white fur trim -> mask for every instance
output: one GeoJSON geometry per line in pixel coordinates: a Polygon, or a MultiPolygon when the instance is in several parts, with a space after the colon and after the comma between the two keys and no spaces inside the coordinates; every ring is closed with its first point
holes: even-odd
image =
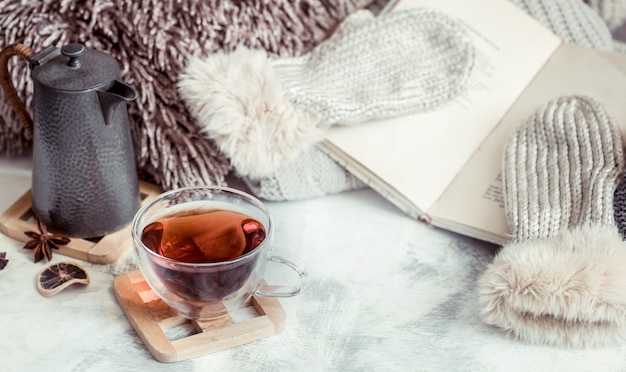
{"type": "Polygon", "coordinates": [[[623,339],[626,333],[626,247],[614,226],[587,226],[569,230],[565,230],[553,237],[509,244],[498,254],[481,279],[480,284],[480,303],[483,319],[486,323],[503,328],[514,337],[532,343],[542,343],[575,347],[604,345],[623,339]]]}
{"type": "Polygon", "coordinates": [[[203,60],[194,56],[179,77],[178,89],[188,108],[208,137],[214,140],[222,152],[229,157],[233,166],[240,175],[255,178],[269,176],[277,169],[293,160],[302,152],[321,139],[322,133],[317,126],[317,121],[305,113],[297,111],[291,103],[285,98],[282,87],[264,51],[249,50],[241,47],[229,54],[216,53],[203,60]]]}

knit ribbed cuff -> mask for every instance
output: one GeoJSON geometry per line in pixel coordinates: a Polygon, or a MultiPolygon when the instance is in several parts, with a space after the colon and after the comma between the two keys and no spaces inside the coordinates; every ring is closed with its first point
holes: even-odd
{"type": "Polygon", "coordinates": [[[262,199],[277,201],[307,199],[365,187],[366,185],[316,146],[300,155],[295,161],[286,166],[279,169],[272,175],[261,179],[251,179],[244,176],[244,181],[253,194],[262,199]]]}
{"type": "Polygon", "coordinates": [[[626,248],[614,226],[587,226],[563,231],[552,237],[511,244],[504,247],[494,260],[480,280],[480,303],[484,322],[505,329],[512,337],[532,343],[541,343],[574,347],[585,347],[606,345],[626,337],[626,248]]]}

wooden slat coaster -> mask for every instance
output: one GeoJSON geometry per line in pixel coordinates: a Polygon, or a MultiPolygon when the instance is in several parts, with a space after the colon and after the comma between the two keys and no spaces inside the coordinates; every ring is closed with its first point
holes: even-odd
{"type": "Polygon", "coordinates": [[[162,362],[176,362],[228,349],[280,333],[284,328],[286,315],[279,301],[274,298],[253,296],[247,306],[251,306],[257,315],[236,323],[229,315],[213,321],[200,322],[189,320],[179,315],[155,295],[145,281],[140,271],[137,270],[117,277],[114,281],[114,293],[120,305],[133,328],[155,359],[162,362]],[[183,336],[177,338],[167,335],[175,327],[187,330],[183,336]]]}
{"type": "MultiPolygon", "coordinates": [[[[111,263],[117,259],[131,247],[130,222],[127,226],[113,233],[107,235],[95,241],[77,238],[72,238],[68,244],[52,252],[55,254],[59,254],[94,263],[101,264],[111,263]]],[[[32,208],[32,195],[30,189],[24,194],[0,216],[0,232],[13,239],[26,243],[30,238],[23,233],[27,231],[37,231],[32,208]]],[[[145,182],[140,182],[140,189],[141,205],[145,204],[152,200],[162,192],[160,188],[145,182]]]]}

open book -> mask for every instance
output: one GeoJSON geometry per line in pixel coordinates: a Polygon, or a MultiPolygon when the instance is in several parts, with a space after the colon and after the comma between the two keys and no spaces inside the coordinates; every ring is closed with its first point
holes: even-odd
{"type": "Polygon", "coordinates": [[[600,101],[620,124],[626,139],[626,55],[603,52],[566,43],[507,0],[400,0],[391,11],[398,11],[410,7],[428,7],[445,12],[466,26],[476,48],[476,64],[468,91],[453,102],[432,112],[374,121],[354,126],[336,126],[319,146],[333,158],[410,216],[436,226],[497,244],[504,244],[509,238],[502,194],[501,168],[504,145],[512,129],[527,118],[540,106],[557,96],[575,94],[586,95],[600,101]]]}

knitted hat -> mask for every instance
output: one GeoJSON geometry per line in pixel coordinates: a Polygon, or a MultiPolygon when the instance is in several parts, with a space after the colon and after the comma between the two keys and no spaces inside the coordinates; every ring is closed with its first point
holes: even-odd
{"type": "Polygon", "coordinates": [[[480,280],[480,302],[484,322],[503,328],[516,338],[530,342],[572,346],[593,346],[611,342],[626,336],[626,244],[621,241],[613,219],[613,196],[624,162],[619,128],[599,103],[589,98],[578,96],[557,98],[545,105],[514,131],[505,146],[504,161],[504,190],[506,215],[513,240],[500,251],[480,280]]]}
{"type": "Polygon", "coordinates": [[[346,18],[332,36],[308,54],[294,58],[268,58],[265,52],[239,48],[231,54],[214,54],[205,59],[193,58],[179,78],[178,89],[187,106],[207,135],[215,141],[240,175],[255,178],[267,176],[294,160],[322,137],[324,129],[333,124],[354,124],[377,118],[389,117],[432,109],[451,100],[465,89],[473,65],[474,49],[464,29],[445,14],[425,9],[411,9],[375,17],[367,10],[358,11],[346,18]]]}

